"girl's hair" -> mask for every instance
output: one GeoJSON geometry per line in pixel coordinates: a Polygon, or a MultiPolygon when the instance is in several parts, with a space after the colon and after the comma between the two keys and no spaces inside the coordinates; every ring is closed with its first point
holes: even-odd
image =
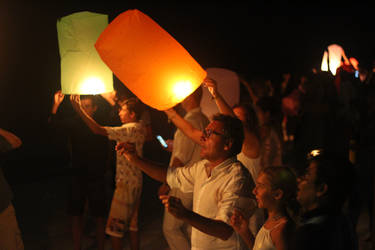
{"type": "Polygon", "coordinates": [[[269,179],[271,184],[272,189],[279,189],[283,191],[283,195],[281,201],[283,206],[288,213],[290,217],[294,218],[297,214],[299,210],[299,204],[296,198],[297,188],[297,180],[296,175],[292,169],[286,166],[272,166],[262,169],[261,173],[266,175],[269,179]]]}

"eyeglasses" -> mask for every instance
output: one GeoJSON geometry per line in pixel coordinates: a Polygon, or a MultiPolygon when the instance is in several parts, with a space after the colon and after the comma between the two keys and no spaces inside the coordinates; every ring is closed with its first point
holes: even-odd
{"type": "Polygon", "coordinates": [[[213,134],[222,136],[226,136],[225,135],[215,131],[212,129],[206,129],[204,130],[203,131],[203,136],[206,140],[207,139],[213,134]]]}

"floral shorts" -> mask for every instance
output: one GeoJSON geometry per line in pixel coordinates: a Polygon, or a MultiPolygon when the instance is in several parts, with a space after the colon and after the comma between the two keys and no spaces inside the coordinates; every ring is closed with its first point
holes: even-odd
{"type": "MultiPolygon", "coordinates": [[[[117,183],[112,200],[111,207],[106,227],[106,234],[117,237],[123,237],[125,233],[129,228],[129,224],[135,211],[141,195],[142,186],[135,187],[124,183],[117,183]]],[[[129,229],[133,231],[137,231],[137,228],[131,228],[129,229]]]]}

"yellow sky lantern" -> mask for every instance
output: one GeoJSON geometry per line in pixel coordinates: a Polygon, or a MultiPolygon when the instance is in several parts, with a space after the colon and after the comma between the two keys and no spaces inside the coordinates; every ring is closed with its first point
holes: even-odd
{"type": "Polygon", "coordinates": [[[59,47],[61,62],[61,89],[64,94],[96,94],[105,93],[113,91],[113,75],[111,71],[100,58],[94,46],[97,39],[101,33],[108,25],[108,16],[106,15],[85,11],[79,12],[63,17],[57,21],[57,27],[59,47]]]}
{"type": "Polygon", "coordinates": [[[176,40],[154,21],[149,17],[138,10],[128,10],[116,17],[101,34],[96,43],[95,46],[101,58],[124,85],[131,91],[144,103],[159,110],[165,110],[174,106],[182,101],[199,87],[206,75],[206,73],[202,68],[192,57],[176,40]]]}

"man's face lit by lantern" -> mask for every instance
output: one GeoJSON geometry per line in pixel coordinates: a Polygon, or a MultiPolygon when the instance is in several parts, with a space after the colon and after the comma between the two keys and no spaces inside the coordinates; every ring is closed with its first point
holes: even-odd
{"type": "Polygon", "coordinates": [[[227,154],[225,147],[227,147],[225,138],[224,137],[224,126],[221,122],[217,121],[213,121],[206,127],[201,138],[201,149],[200,156],[210,161],[214,161],[226,154],[227,154]]]}

